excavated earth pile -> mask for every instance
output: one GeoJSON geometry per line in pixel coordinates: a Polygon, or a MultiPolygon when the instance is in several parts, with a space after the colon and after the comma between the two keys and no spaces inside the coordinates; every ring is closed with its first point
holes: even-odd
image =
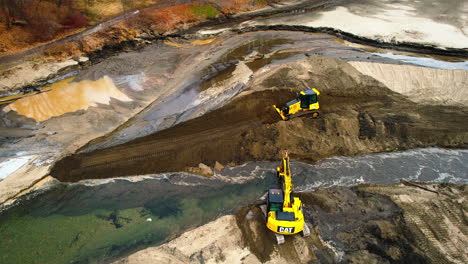
{"type": "Polygon", "coordinates": [[[286,237],[285,245],[277,246],[273,237],[265,228],[263,215],[254,205],[237,213],[236,218],[244,239],[245,246],[262,262],[278,263],[279,258],[294,263],[353,263],[464,263],[468,260],[467,243],[468,230],[466,226],[466,201],[467,189],[466,185],[444,184],[421,184],[403,183],[389,186],[381,185],[362,185],[354,187],[335,187],[297,194],[304,203],[304,211],[307,222],[313,227],[311,236],[306,238],[299,236],[286,237]]]}
{"type": "Polygon", "coordinates": [[[246,161],[267,160],[276,160],[278,151],[289,150],[294,159],[313,161],[335,155],[353,155],[363,153],[390,151],[420,147],[434,146],[447,147],[468,147],[468,128],[466,124],[468,109],[463,106],[445,106],[414,103],[406,97],[391,90],[378,81],[360,72],[346,62],[318,56],[313,57],[283,64],[265,73],[257,75],[247,90],[243,92],[225,106],[202,116],[148,136],[140,138],[118,146],[87,153],[76,154],[65,158],[52,169],[51,175],[62,181],[72,182],[92,178],[101,178],[185,170],[202,163],[212,166],[218,161],[225,164],[239,164],[246,161]],[[297,91],[304,89],[305,85],[319,89],[322,93],[320,99],[322,114],[320,119],[304,118],[297,118],[287,122],[282,121],[270,105],[281,105],[294,98],[297,91]]]}

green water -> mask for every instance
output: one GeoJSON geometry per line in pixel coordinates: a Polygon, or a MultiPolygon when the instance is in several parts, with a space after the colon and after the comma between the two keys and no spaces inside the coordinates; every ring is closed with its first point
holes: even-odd
{"type": "Polygon", "coordinates": [[[226,185],[215,181],[211,182],[207,181],[197,186],[178,185],[162,180],[147,180],[135,183],[121,181],[92,187],[80,185],[61,185],[28,200],[24,200],[18,205],[0,214],[0,263],[96,263],[112,259],[149,246],[158,244],[174,237],[190,227],[201,225],[223,214],[231,212],[236,208],[254,200],[260,196],[273,181],[274,177],[269,177],[265,180],[255,180],[245,184],[226,185]],[[149,217],[153,221],[146,221],[149,217]]]}

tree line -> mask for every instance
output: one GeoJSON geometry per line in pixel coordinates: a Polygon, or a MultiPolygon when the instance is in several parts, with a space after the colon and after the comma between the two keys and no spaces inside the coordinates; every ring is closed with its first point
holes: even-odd
{"type": "Polygon", "coordinates": [[[72,28],[77,28],[86,25],[88,21],[87,17],[78,10],[73,0],[0,0],[0,10],[3,18],[2,21],[6,26],[7,30],[11,29],[14,26],[20,26],[24,27],[28,30],[35,36],[37,40],[48,40],[52,38],[61,31],[72,28]]]}

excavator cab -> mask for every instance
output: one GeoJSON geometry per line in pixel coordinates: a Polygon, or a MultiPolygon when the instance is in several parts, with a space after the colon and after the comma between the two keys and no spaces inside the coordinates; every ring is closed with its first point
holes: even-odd
{"type": "Polygon", "coordinates": [[[272,105],[279,114],[283,120],[288,120],[295,117],[307,115],[312,115],[313,118],[317,118],[319,115],[318,111],[320,107],[319,106],[318,97],[320,93],[317,89],[313,88],[311,89],[307,89],[302,91],[298,93],[296,99],[289,102],[280,110],[276,105],[272,105]]]}
{"type": "Polygon", "coordinates": [[[283,204],[284,200],[283,197],[283,191],[280,189],[270,189],[268,193],[267,205],[268,211],[274,211],[276,212],[281,211],[283,204]]]}

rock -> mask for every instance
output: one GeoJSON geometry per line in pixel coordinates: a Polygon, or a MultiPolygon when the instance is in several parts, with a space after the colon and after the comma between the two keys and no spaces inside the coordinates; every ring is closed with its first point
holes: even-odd
{"type": "Polygon", "coordinates": [[[202,163],[200,163],[198,167],[186,167],[185,170],[186,171],[190,173],[199,175],[207,177],[210,177],[214,175],[214,173],[212,169],[208,166],[202,163]]]}
{"type": "Polygon", "coordinates": [[[214,174],[213,170],[208,166],[202,163],[201,162],[198,166],[199,170],[200,168],[200,173],[204,176],[213,176],[214,174]]]}
{"type": "Polygon", "coordinates": [[[215,163],[214,169],[219,172],[220,172],[226,167],[217,161],[215,163]]]}
{"type": "Polygon", "coordinates": [[[83,63],[89,61],[89,58],[85,56],[81,56],[78,58],[78,62],[83,63]]]}

